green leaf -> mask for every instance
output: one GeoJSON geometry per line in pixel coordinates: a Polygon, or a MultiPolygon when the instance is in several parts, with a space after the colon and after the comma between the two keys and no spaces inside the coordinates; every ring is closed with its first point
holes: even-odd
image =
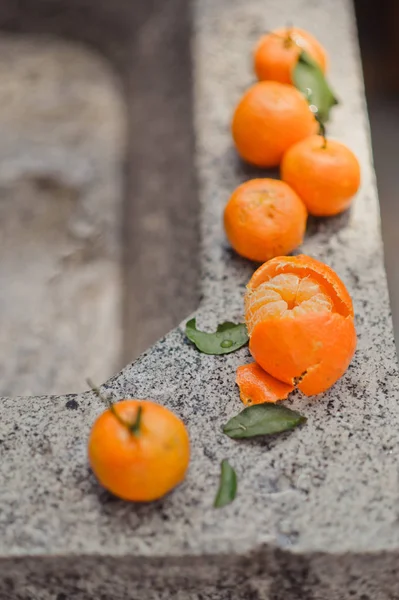
{"type": "Polygon", "coordinates": [[[215,333],[209,333],[201,331],[196,328],[196,319],[194,318],[186,323],[186,328],[185,332],[188,339],[196,345],[197,349],[206,354],[217,355],[229,353],[237,350],[248,342],[248,335],[245,323],[236,324],[231,322],[225,322],[219,325],[215,333]]]}
{"type": "Polygon", "coordinates": [[[310,105],[316,107],[315,114],[316,118],[322,123],[328,121],[330,109],[339,102],[328,84],[319,66],[309,54],[302,50],[299,56],[298,61],[293,71],[293,80],[295,85],[306,97],[310,105]]]}
{"type": "Polygon", "coordinates": [[[228,422],[223,428],[223,432],[230,437],[234,439],[251,438],[256,436],[269,435],[278,433],[290,430],[306,422],[306,418],[297,412],[289,409],[282,405],[272,404],[265,403],[251,406],[246,408],[240,413],[228,421],[228,422]]]}
{"type": "Polygon", "coordinates": [[[221,464],[221,471],[219,488],[214,502],[214,507],[219,508],[223,507],[231,503],[235,499],[237,490],[237,478],[235,470],[231,466],[228,461],[229,460],[224,459],[221,464]]]}

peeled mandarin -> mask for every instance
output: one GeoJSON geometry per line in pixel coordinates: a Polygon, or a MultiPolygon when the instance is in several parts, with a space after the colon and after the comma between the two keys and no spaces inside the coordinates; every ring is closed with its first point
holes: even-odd
{"type": "Polygon", "coordinates": [[[336,273],[326,265],[308,256],[302,255],[294,257],[278,257],[267,262],[256,271],[250,281],[245,299],[245,316],[250,338],[250,352],[257,363],[271,376],[291,386],[298,382],[298,388],[307,395],[320,394],[329,388],[344,374],[353,356],[356,346],[356,335],[352,303],[348,292],[336,273]]]}

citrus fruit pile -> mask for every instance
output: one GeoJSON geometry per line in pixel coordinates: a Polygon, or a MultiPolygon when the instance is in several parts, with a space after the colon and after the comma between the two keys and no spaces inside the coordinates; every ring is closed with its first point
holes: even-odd
{"type": "Polygon", "coordinates": [[[286,398],[296,387],[309,397],[324,392],[344,374],[355,352],[356,336],[351,298],[338,275],[326,265],[308,256],[286,257],[301,244],[305,233],[308,213],[321,217],[336,215],[348,208],[360,185],[360,167],[356,156],[343,143],[326,138],[326,124],[330,110],[337,102],[324,76],[327,69],[327,55],[321,44],[310,33],[297,28],[281,28],[262,37],[254,52],[254,70],[259,80],[245,92],[234,112],[232,123],[232,134],[235,146],[242,159],[260,168],[280,167],[281,181],[265,177],[246,181],[233,192],[224,210],[224,224],[227,237],[237,253],[251,260],[265,263],[255,273],[248,284],[245,299],[245,317],[249,338],[249,349],[256,362],[238,367],[236,380],[242,401],[247,405],[273,403],[286,398]]]}
{"type": "MultiPolygon", "coordinates": [[[[294,429],[307,421],[305,417],[277,402],[286,399],[295,388],[308,396],[321,394],[336,382],[346,371],[357,346],[352,301],[342,281],[330,267],[308,256],[287,256],[301,244],[305,233],[308,213],[319,216],[335,215],[348,207],[360,184],[360,167],[355,155],[342,143],[325,138],[325,123],[336,100],[324,77],[327,67],[327,57],[323,47],[312,35],[297,27],[275,30],[261,39],[255,50],[254,69],[259,80],[244,94],[235,111],[232,123],[232,134],[237,151],[243,159],[261,168],[281,166],[281,180],[264,177],[245,182],[234,191],[224,210],[225,230],[233,248],[244,257],[264,264],[257,269],[248,283],[245,298],[245,323],[223,322],[213,334],[197,329],[195,317],[186,323],[186,335],[199,351],[207,354],[220,355],[235,351],[249,342],[249,350],[255,362],[238,367],[236,379],[245,408],[223,426],[223,433],[233,439],[275,434],[294,429]]],[[[109,406],[93,424],[88,445],[89,462],[96,477],[105,488],[120,498],[131,501],[146,502],[159,499],[183,481],[189,464],[190,448],[188,432],[181,419],[165,407],[148,400],[126,399],[114,405],[91,384],[92,389],[109,406]]],[[[226,458],[221,465],[220,486],[213,506],[220,508],[234,500],[237,490],[237,475],[226,458]]]]}
{"type": "Polygon", "coordinates": [[[232,121],[232,135],[236,149],[243,160],[263,169],[280,166],[281,178],[286,186],[278,186],[268,178],[247,182],[233,193],[226,206],[224,219],[226,234],[234,249],[248,259],[263,262],[275,256],[290,253],[302,242],[308,213],[319,217],[336,215],[348,208],[360,185],[360,168],[358,160],[350,149],[338,141],[326,138],[325,126],[331,107],[337,102],[324,77],[327,66],[327,57],[324,48],[312,35],[299,28],[282,28],[265,35],[256,47],[254,55],[254,70],[259,80],[246,91],[236,107],[232,121]]]}

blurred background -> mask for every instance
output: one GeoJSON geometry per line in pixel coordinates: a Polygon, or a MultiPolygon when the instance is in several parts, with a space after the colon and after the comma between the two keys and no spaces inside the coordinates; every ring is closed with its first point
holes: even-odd
{"type": "Polygon", "coordinates": [[[199,227],[194,161],[190,6],[186,0],[155,0],[151,2],[124,0],[1,0],[0,11],[0,395],[62,394],[87,390],[86,377],[102,384],[195,309],[198,303],[199,227]]]}
{"type": "MultiPolygon", "coordinates": [[[[198,203],[194,159],[190,8],[188,0],[115,1],[77,0],[1,0],[0,15],[0,395],[60,394],[84,390],[87,375],[100,384],[128,363],[195,309],[199,300],[199,260],[198,203]]],[[[399,331],[399,271],[396,267],[398,204],[396,197],[396,151],[399,140],[399,39],[397,34],[399,3],[394,0],[380,0],[378,7],[370,0],[355,0],[378,186],[380,196],[387,271],[395,326],[399,331]]]]}

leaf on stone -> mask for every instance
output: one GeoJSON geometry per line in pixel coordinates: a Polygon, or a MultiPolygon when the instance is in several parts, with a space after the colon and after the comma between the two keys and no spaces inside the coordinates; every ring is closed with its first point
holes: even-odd
{"type": "Polygon", "coordinates": [[[235,499],[237,490],[237,478],[236,473],[232,466],[229,463],[227,459],[224,459],[221,464],[221,471],[219,488],[214,502],[214,507],[219,508],[223,507],[231,503],[235,499]]]}
{"type": "Polygon", "coordinates": [[[293,71],[293,80],[295,85],[306,97],[319,122],[324,123],[328,121],[331,108],[339,102],[327,82],[321,69],[314,59],[306,52],[303,51],[299,55],[298,61],[293,71]]]}
{"type": "Polygon", "coordinates": [[[225,322],[218,325],[216,332],[212,333],[203,332],[196,328],[196,319],[194,318],[186,323],[185,333],[189,340],[194,343],[198,350],[204,353],[212,355],[217,355],[229,353],[237,350],[243,346],[248,342],[248,335],[246,325],[243,323],[236,324],[231,322],[225,322]]]}
{"type": "Polygon", "coordinates": [[[234,439],[240,439],[275,434],[291,430],[306,422],[306,418],[297,412],[290,409],[282,405],[270,404],[260,404],[248,407],[231,419],[223,426],[223,432],[230,437],[234,439]]]}

